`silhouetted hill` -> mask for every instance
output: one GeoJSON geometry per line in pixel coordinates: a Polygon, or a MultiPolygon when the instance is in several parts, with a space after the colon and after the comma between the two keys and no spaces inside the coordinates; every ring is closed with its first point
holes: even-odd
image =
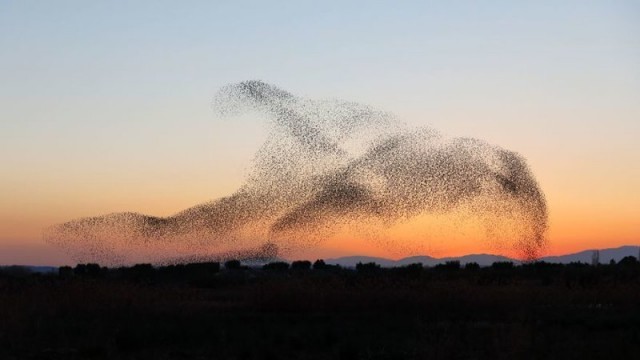
{"type": "Polygon", "coordinates": [[[424,266],[433,266],[451,261],[459,261],[463,265],[473,262],[477,263],[481,266],[489,266],[495,262],[509,261],[518,262],[518,261],[503,256],[488,254],[470,254],[459,257],[453,257],[435,258],[427,256],[416,256],[404,258],[397,261],[396,262],[395,266],[403,266],[415,263],[420,263],[424,266]]]}
{"type": "MultiPolygon", "coordinates": [[[[618,261],[627,256],[639,257],[639,246],[622,246],[622,247],[606,249],[600,249],[599,259],[601,264],[609,263],[612,260],[618,261]]],[[[551,256],[542,258],[541,260],[552,263],[558,263],[567,264],[573,262],[591,263],[594,249],[593,249],[571,254],[559,256],[551,256]]]]}
{"type": "Polygon", "coordinates": [[[48,266],[40,266],[20,265],[11,265],[7,266],[0,266],[0,269],[19,268],[21,268],[29,272],[36,273],[51,273],[56,272],[58,271],[58,267],[48,266]]]}
{"type": "Polygon", "coordinates": [[[502,256],[487,254],[471,254],[459,257],[454,257],[436,258],[428,256],[414,256],[395,260],[377,257],[359,256],[352,256],[336,258],[326,260],[326,264],[339,265],[345,267],[355,267],[358,262],[365,263],[373,262],[385,267],[397,267],[417,263],[430,267],[450,261],[459,261],[463,265],[471,262],[475,262],[482,266],[489,266],[495,262],[510,261],[517,263],[519,261],[502,256]]]}
{"type": "MultiPolygon", "coordinates": [[[[428,256],[414,256],[396,260],[377,257],[361,256],[351,256],[329,259],[325,260],[327,264],[338,265],[345,267],[355,267],[358,262],[365,263],[374,262],[384,267],[404,266],[414,263],[420,263],[424,266],[433,266],[451,261],[458,261],[463,265],[473,262],[477,263],[481,266],[489,266],[495,262],[506,262],[520,263],[519,260],[503,256],[490,254],[470,254],[458,257],[452,257],[436,258],[428,256]]],[[[609,263],[612,259],[617,262],[627,256],[639,257],[639,246],[623,246],[618,248],[604,249],[600,249],[600,263],[609,263]]],[[[540,261],[555,263],[567,264],[573,262],[591,263],[592,256],[594,249],[590,249],[576,253],[558,256],[549,256],[541,258],[540,261]]]]}
{"type": "Polygon", "coordinates": [[[412,257],[407,257],[396,261],[396,266],[403,266],[416,263],[420,263],[426,266],[431,266],[431,264],[436,264],[439,260],[435,258],[428,256],[410,256],[412,257]]]}
{"type": "Polygon", "coordinates": [[[343,267],[355,267],[357,263],[370,263],[372,262],[380,265],[384,267],[391,267],[396,266],[396,261],[389,259],[377,257],[363,256],[346,256],[348,257],[343,257],[325,260],[326,263],[332,265],[339,265],[343,267]]]}
{"type": "Polygon", "coordinates": [[[439,259],[437,263],[443,263],[449,261],[459,261],[463,265],[469,263],[475,262],[481,266],[489,266],[496,262],[510,262],[519,263],[519,261],[514,259],[498,255],[488,254],[472,254],[459,257],[451,257],[439,259]]]}
{"type": "MultiPolygon", "coordinates": [[[[463,265],[474,262],[482,266],[489,266],[495,262],[512,262],[519,265],[519,260],[503,256],[490,254],[470,254],[458,257],[450,257],[436,258],[424,255],[420,256],[413,256],[395,260],[380,257],[364,256],[350,256],[326,259],[325,262],[331,265],[339,265],[343,267],[351,268],[355,267],[357,263],[376,263],[384,267],[396,267],[405,266],[410,264],[417,263],[430,267],[450,261],[458,261],[463,265]]],[[[640,254],[640,246],[629,245],[616,248],[600,249],[600,264],[606,264],[613,260],[617,262],[623,258],[628,256],[632,256],[638,258],[640,254]]],[[[574,262],[591,263],[594,249],[590,249],[579,252],[565,255],[555,256],[548,256],[540,258],[540,261],[552,263],[568,264],[574,262]]],[[[49,273],[58,271],[58,267],[46,266],[13,265],[9,266],[0,266],[0,269],[18,266],[31,272],[40,273],[49,273]]],[[[276,258],[262,259],[253,258],[243,260],[243,264],[252,267],[259,267],[265,264],[275,261],[282,261],[287,262],[286,259],[275,257],[276,258]]],[[[190,262],[200,262],[204,259],[196,258],[184,258],[190,262]]],[[[206,259],[209,261],[217,261],[218,259],[206,259]]]]}

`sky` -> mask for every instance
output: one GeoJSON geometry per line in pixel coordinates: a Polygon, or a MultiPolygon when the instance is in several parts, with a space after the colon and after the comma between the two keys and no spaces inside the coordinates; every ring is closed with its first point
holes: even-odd
{"type": "MultiPolygon", "coordinates": [[[[76,218],[130,210],[163,217],[207,200],[231,194],[244,182],[252,157],[264,136],[263,122],[250,117],[226,121],[215,117],[210,101],[221,85],[258,78],[305,97],[347,99],[393,112],[412,126],[431,126],[448,135],[476,137],[524,155],[547,198],[550,218],[548,254],[558,254],[594,248],[640,245],[640,4],[636,1],[537,1],[533,2],[421,1],[380,2],[362,1],[58,1],[0,0],[0,264],[65,264],[71,261],[64,252],[43,242],[42,228],[76,218]]],[[[373,255],[398,257],[387,250],[355,240],[328,243],[307,256],[373,255]]],[[[478,249],[445,247],[437,255],[459,255],[478,249]]]]}

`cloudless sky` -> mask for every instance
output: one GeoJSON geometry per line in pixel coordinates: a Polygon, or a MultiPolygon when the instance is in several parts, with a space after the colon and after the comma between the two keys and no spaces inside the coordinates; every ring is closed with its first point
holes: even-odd
{"type": "MultiPolygon", "coordinates": [[[[453,136],[474,136],[525,155],[547,196],[550,212],[550,254],[640,243],[640,3],[636,1],[383,1],[56,1],[0,0],[0,263],[62,264],[70,260],[41,241],[42,228],[77,217],[132,210],[155,215],[168,215],[195,204],[232,193],[241,184],[263,134],[261,122],[247,117],[226,123],[214,117],[210,102],[216,90],[227,83],[259,78],[295,93],[314,98],[340,98],[364,103],[393,112],[414,126],[431,126],[453,136]]],[[[325,250],[321,255],[345,255],[346,249],[325,250]]],[[[365,254],[388,255],[374,247],[360,250],[365,254]]]]}

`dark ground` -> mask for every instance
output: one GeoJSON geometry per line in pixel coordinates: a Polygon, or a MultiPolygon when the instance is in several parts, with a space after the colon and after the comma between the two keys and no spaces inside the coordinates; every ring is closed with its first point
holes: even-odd
{"type": "Polygon", "coordinates": [[[311,271],[303,264],[294,269],[282,264],[263,269],[218,270],[217,264],[157,269],[147,266],[109,270],[95,266],[61,269],[60,274],[30,274],[18,268],[4,269],[0,274],[0,359],[487,359],[634,359],[640,356],[640,264],[631,257],[616,265],[604,266],[532,264],[515,267],[506,262],[489,268],[458,268],[457,264],[426,269],[416,266],[394,269],[381,269],[373,265],[364,265],[355,270],[319,266],[311,271]]]}

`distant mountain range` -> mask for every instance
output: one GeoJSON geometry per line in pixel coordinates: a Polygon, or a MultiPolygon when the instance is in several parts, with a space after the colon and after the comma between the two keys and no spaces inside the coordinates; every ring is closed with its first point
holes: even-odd
{"type": "MultiPolygon", "coordinates": [[[[501,262],[508,261],[520,264],[519,260],[497,255],[485,254],[471,254],[458,257],[452,257],[436,258],[428,256],[414,256],[405,258],[398,260],[393,260],[384,258],[363,256],[351,256],[329,259],[324,260],[327,264],[338,265],[345,267],[354,267],[358,262],[365,263],[373,262],[385,267],[403,266],[414,263],[420,263],[424,266],[433,266],[444,263],[448,261],[458,261],[463,265],[467,263],[473,262],[477,263],[481,266],[489,266],[495,262],[501,262]]],[[[627,256],[632,256],[638,258],[640,255],[640,246],[622,246],[622,247],[607,249],[599,249],[599,263],[604,264],[608,263],[612,260],[618,261],[627,256]]],[[[550,256],[541,258],[540,261],[555,263],[567,264],[573,262],[591,263],[594,249],[576,253],[559,256],[550,256]]]]}
{"type": "MultiPolygon", "coordinates": [[[[396,260],[377,257],[363,256],[353,256],[325,259],[325,263],[349,268],[355,267],[357,263],[368,263],[373,262],[385,267],[396,267],[403,266],[415,263],[419,263],[429,267],[444,263],[448,261],[458,261],[463,265],[473,262],[477,263],[481,266],[489,266],[495,262],[506,262],[520,263],[519,260],[497,255],[487,254],[471,254],[458,257],[452,257],[436,258],[428,256],[414,256],[396,260]]],[[[618,248],[602,249],[599,250],[599,260],[601,264],[606,264],[613,260],[617,262],[627,256],[640,257],[640,246],[623,246],[618,248]]],[[[541,258],[540,261],[555,263],[567,264],[573,262],[591,263],[594,249],[574,253],[558,256],[549,256],[541,258]]],[[[57,271],[58,267],[48,266],[21,266],[33,272],[42,273],[48,273],[57,271]]],[[[260,266],[264,263],[258,263],[248,262],[247,265],[254,266],[260,266]]],[[[284,259],[279,259],[275,261],[288,261],[284,259]]],[[[6,268],[10,266],[0,266],[0,268],[6,268]]]]}
{"type": "Polygon", "coordinates": [[[0,266],[0,270],[3,269],[15,269],[15,271],[26,271],[34,273],[51,273],[56,272],[58,271],[58,267],[50,266],[40,266],[18,265],[11,265],[9,266],[0,266]]]}

